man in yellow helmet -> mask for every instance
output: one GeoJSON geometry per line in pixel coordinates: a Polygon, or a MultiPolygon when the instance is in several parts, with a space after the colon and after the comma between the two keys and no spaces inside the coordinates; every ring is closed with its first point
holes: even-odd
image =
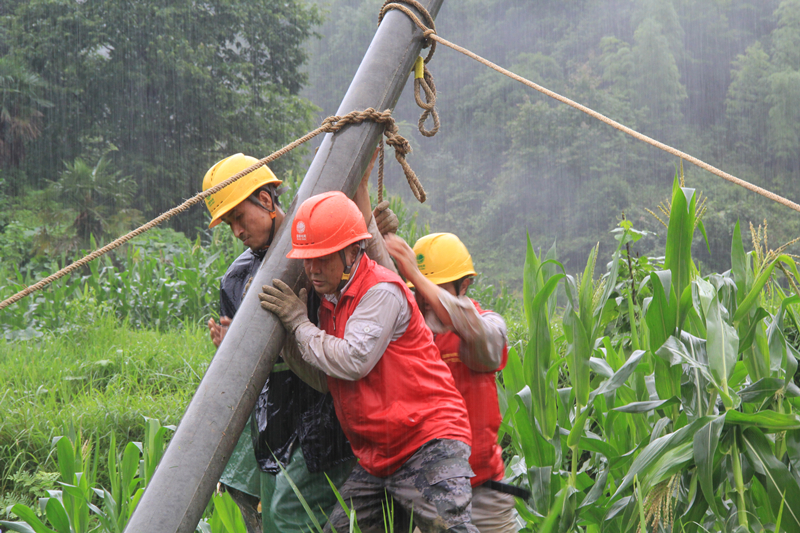
{"type": "Polygon", "coordinates": [[[427,324],[434,334],[434,341],[453,376],[457,388],[465,400],[472,432],[472,448],[469,462],[475,474],[471,481],[473,489],[472,511],[473,523],[482,533],[510,533],[518,530],[514,513],[514,488],[501,483],[505,472],[501,448],[498,444],[498,430],[501,422],[495,378],[495,373],[504,367],[507,359],[506,324],[499,314],[481,308],[477,302],[466,297],[467,289],[476,273],[468,250],[455,234],[448,233],[434,233],[419,239],[412,250],[402,238],[392,235],[385,236],[386,245],[401,273],[415,289],[415,296],[427,324]]]}
{"type": "MultiPolygon", "coordinates": [[[[320,392],[303,382],[282,358],[278,358],[257,402],[250,425],[245,430],[221,478],[222,483],[231,488],[252,530],[253,520],[246,517],[260,498],[262,505],[262,526],[265,533],[305,530],[310,519],[291,487],[289,479],[297,486],[321,523],[326,520],[321,510],[327,512],[337,502],[325,475],[338,486],[348,477],[354,463],[353,454],[336,418],[330,395],[320,392]]],[[[220,283],[220,321],[209,320],[208,325],[212,341],[218,348],[253,278],[284,219],[278,196],[281,183],[268,167],[262,166],[207,198],[206,203],[211,215],[210,229],[223,221],[248,248],[230,266],[220,283]]],[[[396,227],[396,218],[385,203],[376,208],[377,224],[371,211],[366,186],[375,158],[373,157],[356,196],[362,214],[377,236],[378,222],[388,231],[396,227]]],[[[209,169],[203,181],[203,190],[208,189],[257,163],[257,159],[241,154],[236,154],[218,162],[209,169]]],[[[380,255],[374,248],[369,253],[380,255]]]]}

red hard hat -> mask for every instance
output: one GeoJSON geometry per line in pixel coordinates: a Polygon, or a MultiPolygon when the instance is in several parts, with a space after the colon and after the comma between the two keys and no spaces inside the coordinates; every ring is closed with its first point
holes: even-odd
{"type": "Polygon", "coordinates": [[[342,192],[332,191],[310,197],[300,205],[292,223],[292,249],[286,257],[300,259],[323,257],[343,249],[349,245],[372,237],[367,229],[361,212],[355,203],[342,192]]]}

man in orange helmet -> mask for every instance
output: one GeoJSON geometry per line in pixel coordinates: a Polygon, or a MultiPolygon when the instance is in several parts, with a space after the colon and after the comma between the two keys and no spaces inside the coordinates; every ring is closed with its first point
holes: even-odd
{"type": "MultiPolygon", "coordinates": [[[[338,486],[348,477],[353,463],[352,451],[336,419],[330,394],[316,390],[297,377],[285,360],[279,358],[259,398],[250,424],[246,428],[221,479],[242,508],[249,530],[254,528],[253,510],[259,499],[262,503],[262,526],[265,533],[302,530],[310,521],[301,501],[295,495],[290,483],[298,487],[321,523],[336,500],[326,476],[338,486]]],[[[247,248],[230,266],[220,283],[220,321],[209,320],[208,325],[212,341],[218,347],[224,338],[228,327],[284,218],[278,197],[281,183],[268,167],[262,166],[207,198],[206,202],[212,218],[210,229],[224,221],[247,248]]],[[[370,228],[377,233],[377,223],[388,232],[397,226],[396,218],[386,203],[379,205],[373,219],[366,186],[375,159],[373,156],[357,194],[363,217],[370,222],[370,228]]],[[[220,161],[210,168],[202,182],[205,190],[256,164],[257,159],[237,153],[220,161]]],[[[369,250],[377,258],[381,250],[369,250]]],[[[294,345],[284,347],[284,353],[294,345]]]]}
{"type": "MultiPolygon", "coordinates": [[[[405,512],[424,533],[443,531],[477,532],[470,515],[471,491],[469,478],[473,475],[469,465],[471,434],[465,405],[408,288],[397,274],[375,263],[363,253],[366,241],[372,238],[356,205],[341,192],[330,192],[311,197],[300,206],[292,224],[293,249],[287,256],[303,260],[304,270],[315,295],[310,308],[312,321],[307,311],[305,290],[298,296],[282,281],[274,280],[274,287],[264,286],[260,297],[263,308],[276,314],[298,346],[304,364],[326,376],[340,423],[359,461],[340,491],[344,502],[352,502],[362,532],[384,531],[384,507],[386,494],[405,512]]],[[[349,516],[337,505],[325,529],[349,530],[349,516]]]]}
{"type": "Polygon", "coordinates": [[[519,529],[515,520],[515,501],[512,494],[521,495],[518,488],[501,483],[505,473],[501,448],[498,444],[498,431],[502,418],[499,408],[495,374],[505,366],[507,359],[506,323],[499,314],[481,309],[477,302],[466,296],[467,289],[476,273],[468,250],[456,235],[449,233],[435,233],[420,238],[412,250],[403,239],[393,234],[385,236],[385,242],[401,273],[415,289],[415,297],[428,325],[434,334],[434,339],[442,357],[452,372],[456,385],[466,402],[472,431],[472,450],[470,464],[475,474],[471,481],[473,489],[473,522],[482,533],[513,533],[519,529]]]}

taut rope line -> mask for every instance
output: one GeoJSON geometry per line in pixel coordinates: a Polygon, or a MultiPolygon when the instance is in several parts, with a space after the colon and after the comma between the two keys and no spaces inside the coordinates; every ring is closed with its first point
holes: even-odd
{"type": "MultiPolygon", "coordinates": [[[[423,32],[424,38],[444,45],[469,57],[488,67],[544,94],[587,114],[600,121],[639,140],[692,163],[697,166],[721,178],[772,200],[800,213],[800,205],[777,194],[729,174],[699,159],[640,133],[572,100],[541,86],[487,60],[476,54],[437,35],[433,29],[425,26],[413,12],[401,4],[387,2],[382,9],[381,14],[390,9],[397,9],[406,14],[423,32]]],[[[421,6],[415,6],[421,12],[425,10],[421,6]]]]}
{"type": "Polygon", "coordinates": [[[187,210],[201,201],[244,176],[284,155],[298,146],[312,139],[321,133],[337,132],[345,126],[351,124],[358,124],[368,120],[385,125],[383,134],[387,137],[386,143],[395,148],[395,156],[402,167],[413,193],[421,202],[425,202],[425,192],[416,175],[404,158],[412,150],[407,140],[400,135],[390,110],[379,112],[372,108],[361,111],[354,111],[342,116],[331,116],[326,118],[319,127],[257,162],[250,167],[238,173],[224,181],[198,194],[125,235],[98,249],[77,261],[6,299],[0,303],[0,310],[18,301],[28,295],[43,288],[52,282],[66,275],[174,216],[187,210]]]}

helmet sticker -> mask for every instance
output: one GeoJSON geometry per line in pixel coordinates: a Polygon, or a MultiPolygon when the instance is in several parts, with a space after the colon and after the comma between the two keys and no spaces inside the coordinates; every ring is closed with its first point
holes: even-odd
{"type": "Polygon", "coordinates": [[[306,236],[305,232],[306,228],[305,224],[303,221],[299,221],[296,225],[296,241],[304,241],[306,240],[306,236]]]}

